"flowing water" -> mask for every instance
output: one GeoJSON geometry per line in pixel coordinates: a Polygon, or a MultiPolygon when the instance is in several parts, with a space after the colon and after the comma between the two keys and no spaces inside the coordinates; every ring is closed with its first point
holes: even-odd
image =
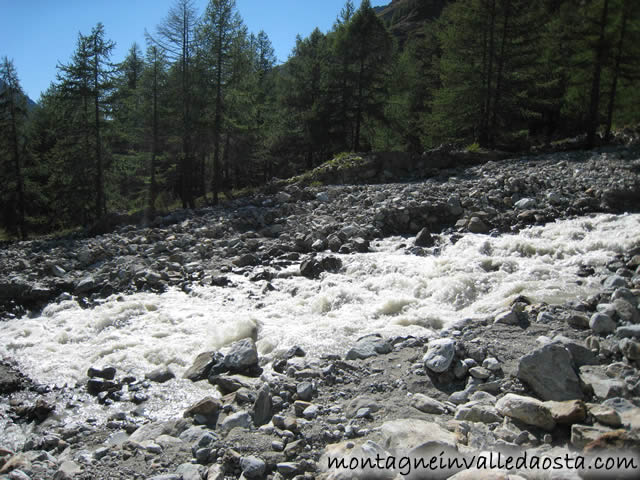
{"type": "Polygon", "coordinates": [[[463,318],[487,317],[504,310],[517,295],[525,295],[535,302],[562,303],[568,300],[583,299],[600,290],[600,278],[579,278],[576,273],[581,265],[601,268],[617,254],[638,245],[640,238],[640,215],[600,215],[561,221],[525,230],[516,235],[489,236],[467,234],[454,244],[446,240],[438,255],[421,257],[405,254],[404,246],[412,244],[413,239],[394,237],[372,243],[372,253],[341,256],[344,265],[340,274],[326,274],[318,281],[297,276],[297,265],[271,281],[276,290],[267,291],[263,282],[251,282],[241,275],[228,275],[235,287],[194,287],[190,295],[174,288],[162,294],[114,295],[92,309],[82,309],[74,299],[47,306],[39,317],[15,319],[0,324],[0,357],[8,356],[18,361],[23,371],[38,382],[69,386],[85,379],[89,365],[114,365],[120,375],[127,373],[139,377],[160,366],[170,366],[178,378],[162,386],[148,406],[159,418],[179,415],[185,405],[212,391],[206,382],[195,384],[179,379],[199,352],[218,349],[236,340],[253,334],[263,359],[297,344],[314,357],[324,353],[344,354],[357,338],[368,333],[424,336],[463,318]]]}

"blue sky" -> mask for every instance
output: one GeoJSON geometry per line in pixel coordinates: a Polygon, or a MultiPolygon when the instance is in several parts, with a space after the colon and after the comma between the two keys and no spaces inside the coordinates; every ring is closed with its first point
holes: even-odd
{"type": "MultiPolygon", "coordinates": [[[[56,77],[56,64],[68,62],[76,46],[78,33],[88,34],[99,20],[104,24],[107,37],[116,42],[112,62],[121,62],[134,40],[144,48],[144,28],[152,33],[166,15],[174,0],[0,0],[0,58],[7,56],[14,61],[24,91],[35,101],[56,77]]],[[[295,42],[296,34],[307,36],[317,25],[323,32],[330,29],[346,0],[236,0],[237,7],[250,31],[256,33],[262,29],[269,35],[280,61],[286,60],[295,42]]],[[[208,0],[194,0],[201,14],[208,0]]],[[[391,0],[372,0],[371,4],[375,6],[388,4],[391,0]]],[[[356,8],[360,1],[355,0],[356,8]]]]}

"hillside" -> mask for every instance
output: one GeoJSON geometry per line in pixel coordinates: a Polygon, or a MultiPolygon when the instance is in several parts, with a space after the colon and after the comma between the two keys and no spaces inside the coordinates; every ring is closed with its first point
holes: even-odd
{"type": "Polygon", "coordinates": [[[393,0],[386,6],[375,7],[376,11],[389,27],[393,35],[402,43],[407,40],[410,34],[419,30],[424,23],[439,17],[444,7],[450,0],[393,0]]]}

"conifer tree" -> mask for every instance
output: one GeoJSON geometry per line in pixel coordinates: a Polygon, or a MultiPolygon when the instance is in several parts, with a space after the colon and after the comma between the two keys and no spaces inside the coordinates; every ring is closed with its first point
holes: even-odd
{"type": "Polygon", "coordinates": [[[12,228],[13,218],[13,212],[7,211],[15,209],[15,222],[20,238],[27,239],[27,229],[25,219],[25,209],[24,154],[25,131],[24,131],[27,114],[26,99],[19,82],[18,76],[12,61],[5,56],[0,65],[0,154],[4,150],[8,153],[7,158],[11,158],[10,165],[0,165],[4,177],[4,172],[11,172],[8,176],[9,181],[2,182],[8,188],[13,182],[15,191],[15,197],[12,201],[6,196],[6,192],[0,197],[5,205],[5,225],[12,228]]]}

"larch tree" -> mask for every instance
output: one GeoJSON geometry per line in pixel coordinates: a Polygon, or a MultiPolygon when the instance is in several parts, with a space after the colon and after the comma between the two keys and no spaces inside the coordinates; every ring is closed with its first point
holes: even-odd
{"type": "Polygon", "coordinates": [[[243,22],[236,8],[235,0],[210,0],[205,12],[200,29],[200,37],[204,54],[208,60],[210,72],[213,76],[214,103],[213,110],[213,175],[212,182],[213,204],[217,204],[220,190],[222,173],[221,164],[221,136],[223,131],[224,113],[224,99],[226,83],[232,71],[232,57],[234,49],[234,43],[242,28],[243,22]]]}
{"type": "MultiPolygon", "coordinates": [[[[6,197],[2,199],[8,207],[16,210],[16,225],[20,238],[27,239],[27,229],[25,219],[25,187],[23,165],[23,155],[25,138],[24,127],[27,116],[26,98],[20,85],[17,73],[12,62],[5,55],[0,66],[0,153],[6,146],[11,160],[10,165],[2,165],[3,171],[11,171],[9,177],[15,188],[15,203],[6,197]]],[[[5,218],[5,224],[11,228],[12,218],[5,218]]],[[[13,217],[13,215],[7,215],[8,211],[3,213],[7,216],[13,217]]]]}
{"type": "Polygon", "coordinates": [[[197,10],[193,0],[176,0],[174,5],[170,9],[166,18],[157,28],[156,35],[146,34],[149,41],[159,47],[167,58],[177,64],[180,75],[181,131],[181,154],[178,161],[178,192],[184,208],[195,208],[193,168],[194,161],[192,147],[192,112],[193,90],[192,66],[197,48],[196,28],[199,20],[197,10]]]}

